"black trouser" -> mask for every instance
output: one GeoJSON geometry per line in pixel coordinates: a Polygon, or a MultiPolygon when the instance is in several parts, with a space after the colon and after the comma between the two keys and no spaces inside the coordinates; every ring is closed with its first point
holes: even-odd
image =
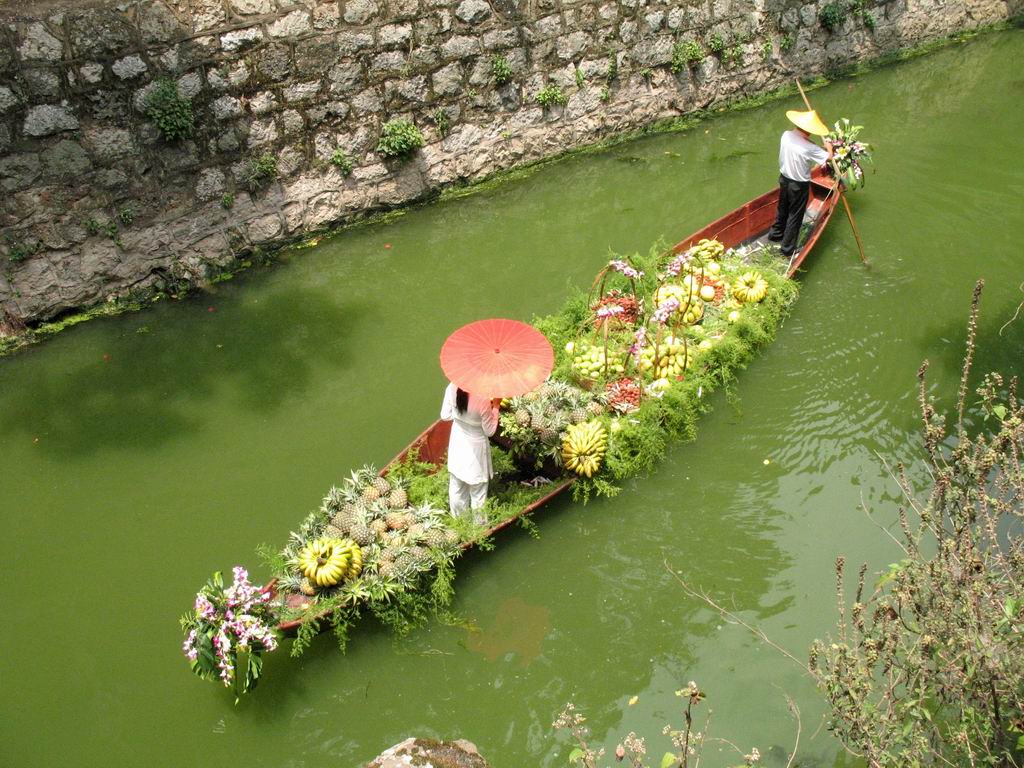
{"type": "Polygon", "coordinates": [[[796,181],[780,174],[779,181],[779,196],[776,219],[772,228],[769,233],[769,239],[775,241],[781,240],[781,250],[783,255],[790,256],[796,249],[801,226],[809,198],[809,182],[796,181]]]}

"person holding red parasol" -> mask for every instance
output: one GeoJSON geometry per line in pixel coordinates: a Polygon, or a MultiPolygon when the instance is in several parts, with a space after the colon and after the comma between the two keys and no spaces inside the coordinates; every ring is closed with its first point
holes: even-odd
{"type": "Polygon", "coordinates": [[[440,356],[442,368],[451,382],[445,392],[440,418],[452,422],[447,464],[450,475],[449,500],[451,514],[458,515],[471,508],[478,524],[487,522],[480,512],[486,501],[489,480],[493,474],[488,438],[497,430],[500,398],[524,394],[541,384],[551,372],[554,360],[553,350],[545,337],[532,326],[513,320],[491,319],[474,322],[455,331],[444,343],[440,356]]]}

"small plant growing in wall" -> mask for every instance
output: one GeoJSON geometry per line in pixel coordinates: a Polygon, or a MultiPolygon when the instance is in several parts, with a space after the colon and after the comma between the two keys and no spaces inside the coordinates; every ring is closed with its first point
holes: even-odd
{"type": "Polygon", "coordinates": [[[117,217],[121,224],[127,227],[133,224],[135,217],[135,213],[132,207],[126,206],[118,210],[117,217]]]}
{"type": "Polygon", "coordinates": [[[145,100],[144,110],[147,117],[153,121],[162,137],[166,142],[172,142],[191,136],[194,130],[194,116],[190,100],[182,96],[175,81],[167,77],[157,81],[145,100]]]}
{"type": "Polygon", "coordinates": [[[773,51],[772,44],[770,40],[766,40],[762,43],[761,50],[761,54],[763,59],[767,59],[771,57],[773,51]]]}
{"type": "Polygon", "coordinates": [[[610,51],[608,57],[607,67],[606,69],[605,78],[608,83],[614,82],[618,75],[618,64],[617,57],[614,51],[610,51]]]}
{"type": "Polygon", "coordinates": [[[34,255],[42,251],[44,247],[42,241],[37,241],[33,243],[26,241],[14,241],[9,236],[5,236],[5,240],[7,244],[7,256],[10,264],[17,264],[22,262],[34,255]]]}
{"type": "Polygon", "coordinates": [[[555,105],[565,105],[568,101],[568,97],[564,94],[559,86],[555,84],[549,84],[538,91],[535,97],[536,103],[545,108],[555,105]]]}
{"type": "Polygon", "coordinates": [[[706,56],[705,52],[700,43],[693,40],[678,41],[672,46],[671,71],[677,74],[685,70],[690,66],[702,62],[706,56]]]}
{"type": "Polygon", "coordinates": [[[601,102],[605,103],[609,102],[611,97],[610,90],[608,85],[602,85],[599,97],[601,102]]]}
{"type": "Polygon", "coordinates": [[[823,27],[831,33],[835,31],[846,20],[846,6],[840,2],[830,2],[821,8],[818,15],[819,21],[823,27]]]}
{"type": "Polygon", "coordinates": [[[424,140],[422,134],[412,121],[403,118],[386,121],[382,127],[381,134],[377,148],[377,152],[387,158],[405,158],[424,145],[424,140]]]}
{"type": "Polygon", "coordinates": [[[639,74],[642,79],[649,83],[653,78],[653,69],[650,67],[644,67],[639,70],[639,74]]]}
{"type": "Polygon", "coordinates": [[[716,32],[707,39],[707,48],[715,55],[719,55],[723,54],[726,48],[726,42],[722,35],[716,32]]]}
{"type": "Polygon", "coordinates": [[[235,194],[231,192],[227,192],[222,195],[220,202],[221,207],[225,210],[229,210],[233,208],[235,201],[235,194]]]}
{"type": "Polygon", "coordinates": [[[246,181],[250,190],[255,191],[265,186],[277,178],[278,173],[276,157],[268,153],[264,153],[258,157],[250,158],[246,175],[246,181]]]}
{"type": "Polygon", "coordinates": [[[584,88],[586,81],[586,77],[582,70],[577,67],[574,72],[576,85],[578,89],[582,90],[584,88]]]}
{"type": "Polygon", "coordinates": [[[795,41],[792,35],[787,33],[780,38],[779,43],[780,51],[784,53],[792,49],[795,41]]]}
{"type": "Polygon", "coordinates": [[[492,56],[491,63],[491,73],[495,84],[499,86],[503,85],[511,80],[513,74],[509,62],[505,56],[499,54],[492,56]]]}
{"type": "Polygon", "coordinates": [[[332,154],[330,160],[331,164],[338,169],[342,176],[347,178],[352,172],[354,165],[352,160],[342,148],[336,148],[332,154]]]}
{"type": "Polygon", "coordinates": [[[438,108],[433,114],[433,120],[441,137],[443,138],[448,136],[451,128],[450,123],[450,119],[447,110],[443,108],[438,108]]]}

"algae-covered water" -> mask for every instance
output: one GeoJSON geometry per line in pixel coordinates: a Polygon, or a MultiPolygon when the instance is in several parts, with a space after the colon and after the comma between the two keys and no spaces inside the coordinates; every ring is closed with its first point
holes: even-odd
{"type": "Polygon", "coordinates": [[[784,698],[791,695],[802,713],[801,765],[841,765],[848,759],[821,724],[822,702],[794,665],[685,595],[666,563],[729,604],[798,656],[834,623],[833,561],[839,553],[877,569],[898,558],[893,545],[859,507],[876,509],[881,525],[891,524],[896,496],[879,458],[912,461],[918,454],[914,371],[928,357],[935,390],[952,399],[972,285],[986,277],[979,367],[1024,374],[1024,319],[997,333],[1022,298],[1024,157],[1024,33],[997,33],[812,93],[825,117],[853,117],[877,145],[877,172],[852,199],[872,267],[860,266],[847,222],[838,212],[800,278],[803,294],[777,339],[740,377],[733,404],[720,392],[696,442],[676,448],[653,476],[630,483],[618,498],[581,507],[563,499],[538,515],[539,541],[516,529],[499,536],[497,551],[464,557],[456,583],[459,626],[434,623],[398,641],[370,622],[355,632],[345,657],[324,637],[300,660],[272,653],[257,693],[235,706],[227,691],[192,677],[181,654],[177,619],[211,571],[243,563],[265,578],[253,549],[261,542],[279,543],[330,485],[364,462],[383,462],[436,416],[444,383],[436,358],[441,341],[456,325],[488,315],[527,318],[557,309],[570,285],[586,284],[609,255],[685,235],[773,185],[782,112],[797,100],[717,117],[686,133],[653,137],[550,166],[483,194],[415,210],[387,225],[358,229],[219,287],[216,293],[86,325],[0,363],[0,545],[7,625],[0,655],[0,743],[8,766],[209,765],[356,765],[409,734],[472,739],[498,768],[563,765],[568,751],[549,724],[569,699],[588,713],[596,742],[610,746],[630,729],[647,736],[656,763],[665,746],[662,725],[681,722],[675,690],[693,678],[707,690],[713,735],[762,752],[765,764],[781,766],[797,732],[784,698]]]}

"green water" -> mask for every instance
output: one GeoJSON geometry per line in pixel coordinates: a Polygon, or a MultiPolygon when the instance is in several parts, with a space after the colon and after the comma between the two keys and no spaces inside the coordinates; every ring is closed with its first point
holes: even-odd
{"type": "Polygon", "coordinates": [[[192,677],[181,654],[177,620],[211,570],[244,562],[262,579],[254,547],[280,541],[331,484],[362,462],[383,462],[436,416],[444,383],[435,358],[443,337],[461,323],[491,315],[525,318],[557,309],[569,284],[586,284],[611,250],[645,249],[656,237],[679,238],[771,186],[784,103],[720,117],[684,134],[654,137],[555,165],[488,193],[417,210],[388,225],[358,230],[219,287],[215,294],[77,328],[0,364],[0,545],[8,626],[0,655],[0,741],[9,766],[210,765],[237,761],[260,766],[356,765],[409,734],[471,738],[498,768],[564,765],[566,749],[549,724],[570,698],[588,713],[597,742],[611,745],[629,729],[646,735],[657,762],[664,722],[680,723],[673,691],[692,678],[708,690],[713,734],[761,750],[766,765],[783,765],[796,730],[783,697],[791,694],[803,712],[802,765],[835,765],[847,761],[821,724],[820,698],[792,664],[683,594],[664,563],[727,601],[797,655],[834,623],[833,562],[839,553],[877,568],[897,558],[893,547],[859,508],[862,500],[891,525],[895,495],[877,456],[911,461],[917,454],[914,371],[927,356],[937,392],[954,388],[971,288],[980,275],[987,279],[980,365],[1023,374],[1024,320],[997,334],[1020,300],[1024,134],[1024,33],[1001,33],[817,91],[812,96],[824,116],[855,116],[875,143],[878,172],[852,200],[873,266],[861,267],[846,220],[837,214],[809,262],[800,300],[774,343],[740,378],[737,408],[718,395],[696,443],[676,448],[653,477],[630,483],[619,498],[582,507],[561,500],[539,515],[539,541],[518,530],[501,535],[496,552],[469,555],[460,564],[455,608],[476,630],[433,624],[398,642],[372,623],[357,630],[345,657],[324,637],[300,660],[273,653],[257,693],[236,707],[226,691],[192,677]]]}

